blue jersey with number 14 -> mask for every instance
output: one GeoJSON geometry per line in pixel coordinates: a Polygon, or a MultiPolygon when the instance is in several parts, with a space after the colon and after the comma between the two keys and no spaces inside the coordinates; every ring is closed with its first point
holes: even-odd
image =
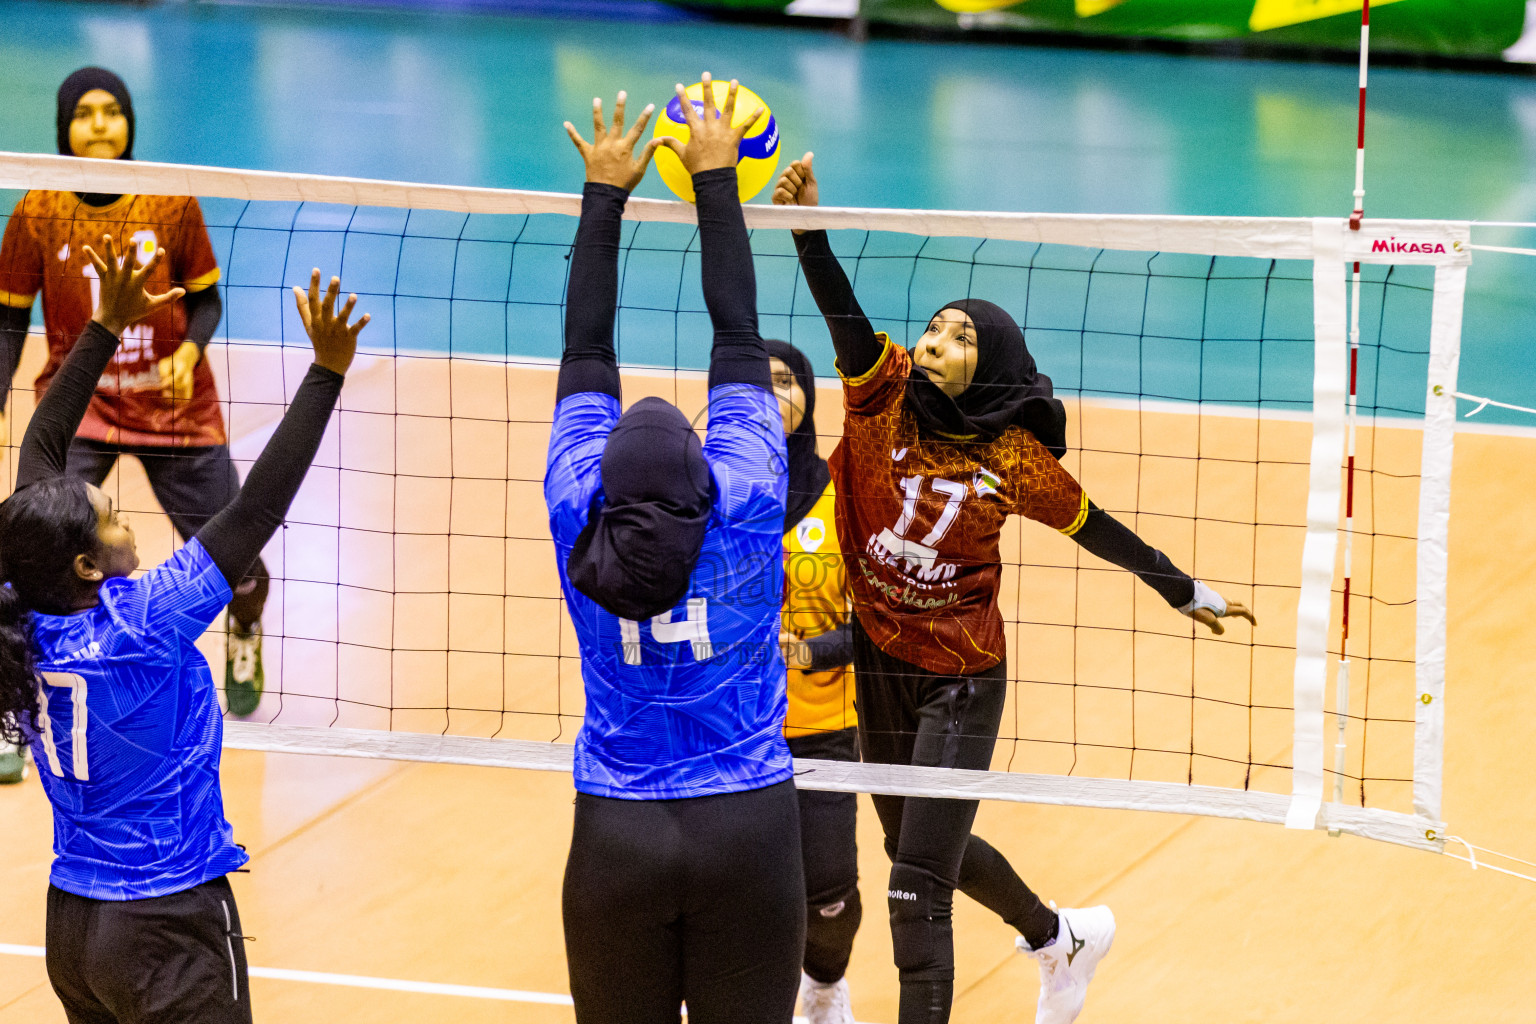
{"type": "Polygon", "coordinates": [[[686,596],[675,608],[644,623],[621,619],[570,586],[565,562],[601,494],[600,461],[608,436],[620,418],[619,400],[604,393],[577,393],[566,398],[556,407],[544,490],[562,585],[580,646],[586,698],[585,720],[576,742],[574,777],[579,792],[625,800],[687,798],[761,788],[790,779],[793,764],[781,730],[786,713],[785,670],[777,643],[783,585],[782,536],[786,481],[781,413],[772,392],[752,385],[721,385],[710,390],[708,429],[704,448],[715,490],[711,517],[686,596]]]}
{"type": "Polygon", "coordinates": [[[183,891],[243,866],[248,858],[235,844],[224,816],[219,781],[222,721],[209,665],[194,644],[232,596],[225,578],[196,538],[140,579],[112,579],[102,586],[97,607],[68,616],[33,614],[33,638],[40,672],[39,715],[30,739],[43,787],[53,807],[56,857],[49,880],[61,890],[100,900],[136,900],[183,891]]]}

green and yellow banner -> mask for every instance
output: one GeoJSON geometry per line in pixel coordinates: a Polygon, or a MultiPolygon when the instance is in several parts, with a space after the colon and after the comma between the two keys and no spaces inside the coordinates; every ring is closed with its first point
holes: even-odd
{"type": "MultiPolygon", "coordinates": [[[[1352,49],[1358,46],[1361,0],[862,0],[861,13],[872,22],[983,30],[1032,31],[1192,41],[1246,40],[1290,46],[1352,49]]],[[[1526,0],[1372,0],[1371,39],[1373,51],[1418,53],[1469,58],[1498,58],[1521,38],[1525,23],[1526,0]]]]}

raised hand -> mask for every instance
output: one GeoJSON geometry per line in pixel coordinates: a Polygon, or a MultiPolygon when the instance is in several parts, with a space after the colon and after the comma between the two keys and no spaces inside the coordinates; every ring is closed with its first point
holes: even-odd
{"type": "Polygon", "coordinates": [[[334,310],[340,287],[339,277],[333,276],[322,300],[319,288],[321,273],[317,267],[312,272],[308,293],[297,287],[293,289],[300,316],[313,347],[316,363],[339,374],[345,374],[355,354],[358,335],[370,320],[370,315],[365,314],[354,324],[347,323],[357,302],[356,294],[350,294],[340,312],[334,310]]]}
{"type": "Polygon", "coordinates": [[[87,245],[82,248],[94,265],[100,283],[99,302],[92,319],[119,337],[126,328],[174,302],[186,293],[183,288],[173,288],[164,293],[153,295],[146,290],[145,283],[165,257],[165,249],[159,248],[142,267],[135,269],[133,254],[119,255],[115,242],[110,235],[103,235],[101,244],[104,257],[87,245]]]}
{"type": "Polygon", "coordinates": [[[565,122],[564,127],[586,164],[586,181],[612,185],[631,191],[640,182],[655,151],[662,143],[662,139],[654,139],[646,144],[637,158],[633,152],[654,110],[654,104],[646,106],[631,129],[624,131],[626,92],[620,91],[617,96],[612,126],[604,126],[601,99],[595,97],[593,101],[594,136],[591,144],[585,141],[570,121],[565,122]]]}
{"type": "Polygon", "coordinates": [[[690,174],[726,167],[733,167],[738,163],[740,142],[765,111],[761,104],[740,126],[732,127],[738,92],[738,81],[730,80],[724,110],[716,110],[711,75],[707,72],[702,75],[704,108],[702,113],[695,109],[682,84],[676,86],[682,112],[690,131],[690,139],[685,143],[673,137],[663,137],[660,141],[674,151],[690,174]]]}
{"type": "Polygon", "coordinates": [[[772,202],[777,205],[817,206],[819,202],[818,185],[812,166],[813,152],[807,152],[802,158],[792,161],[779,176],[772,197],[772,202]]]}

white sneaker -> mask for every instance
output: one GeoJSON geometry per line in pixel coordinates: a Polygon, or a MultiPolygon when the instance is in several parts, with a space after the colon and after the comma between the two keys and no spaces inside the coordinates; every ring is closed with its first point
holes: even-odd
{"type": "Polygon", "coordinates": [[[802,972],[802,980],[799,993],[801,1012],[809,1024],[855,1024],[847,979],[843,978],[832,984],[821,984],[802,972]]]}
{"type": "Polygon", "coordinates": [[[1058,910],[1058,935],[1050,944],[1039,950],[1031,950],[1022,937],[1016,938],[1016,949],[1040,961],[1040,991],[1035,1024],[1067,1024],[1076,1019],[1083,1007],[1088,986],[1099,962],[1109,952],[1115,936],[1116,925],[1113,913],[1105,905],[1087,908],[1058,910]]]}

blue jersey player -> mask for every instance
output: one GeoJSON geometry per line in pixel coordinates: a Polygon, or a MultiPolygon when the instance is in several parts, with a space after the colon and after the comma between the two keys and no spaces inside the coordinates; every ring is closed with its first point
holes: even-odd
{"type": "Polygon", "coordinates": [[[166,562],[133,580],[138,561],[132,530],[102,490],[65,472],[65,453],[124,329],[177,299],[181,289],[150,296],[143,286],[165,254],[162,249],[139,268],[106,237],[101,255],[88,250],[100,278],[100,304],[34,413],[21,447],[15,492],[0,510],[0,732],[28,741],[54,813],[55,852],[47,904],[47,968],[71,1024],[154,1021],[244,1024],[252,1019],[239,919],[226,874],[247,862],[224,816],[219,780],[222,720],[210,668],[193,643],[217,616],[285,515],[318,447],[367,316],[349,327],[355,296],[336,312],[337,278],[321,299],[318,269],[298,306],[315,351],[315,362],[239,495],[166,562]]]}
{"type": "Polygon", "coordinates": [[[576,822],[564,881],[563,914],[572,992],[579,1024],[676,1024],[684,1000],[691,1024],[787,1024],[793,1014],[804,938],[804,890],[792,762],[783,734],[786,676],[778,646],[786,449],[765,346],[758,332],[753,262],[738,196],[735,168],[740,140],[755,117],[733,130],[734,81],[719,112],[706,74],[703,104],[676,101],[692,132],[688,144],[667,140],[692,175],[697,198],[703,291],[714,329],[706,438],[702,444],[681,411],[661,399],[646,397],[623,412],[613,339],[622,210],[657,144],[633,154],[651,108],[625,133],[622,92],[611,128],[594,100],[594,140],[589,144],[566,124],[586,163],[587,179],[568,285],[566,333],[545,485],[562,586],[580,644],[587,709],[575,752],[576,822]]]}

